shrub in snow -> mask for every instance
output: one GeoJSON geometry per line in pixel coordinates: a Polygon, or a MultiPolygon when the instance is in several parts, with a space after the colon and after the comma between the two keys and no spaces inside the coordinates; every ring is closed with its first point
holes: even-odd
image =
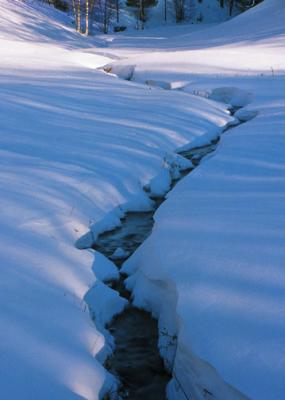
{"type": "Polygon", "coordinates": [[[66,11],[65,12],[69,10],[69,3],[67,1],[63,0],[48,0],[49,5],[50,4],[53,4],[54,7],[62,11],[66,11]]]}

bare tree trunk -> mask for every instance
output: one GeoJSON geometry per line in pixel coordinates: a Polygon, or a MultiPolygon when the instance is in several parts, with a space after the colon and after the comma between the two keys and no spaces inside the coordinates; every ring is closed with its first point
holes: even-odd
{"type": "Polygon", "coordinates": [[[77,0],[77,8],[76,19],[77,21],[76,26],[76,30],[81,33],[81,0],[77,0]]]}
{"type": "Polygon", "coordinates": [[[88,35],[89,35],[89,22],[90,14],[89,16],[90,10],[90,5],[89,0],[86,0],[85,4],[86,8],[86,27],[85,34],[88,35]]]}
{"type": "Polygon", "coordinates": [[[220,0],[220,7],[223,8],[224,8],[224,0],[220,0]]]}
{"type": "Polygon", "coordinates": [[[116,18],[118,24],[119,22],[119,0],[116,0],[116,18]]]}
{"type": "Polygon", "coordinates": [[[76,20],[76,7],[75,0],[72,0],[72,7],[75,20],[76,20]]]}
{"type": "Polygon", "coordinates": [[[167,0],[164,0],[164,20],[167,21],[167,0]]]}
{"type": "Polygon", "coordinates": [[[229,0],[229,15],[232,16],[234,1],[235,0],[229,0]]]}
{"type": "Polygon", "coordinates": [[[184,20],[185,15],[184,4],[184,0],[176,0],[175,3],[176,18],[176,22],[180,22],[184,20]]]}
{"type": "Polygon", "coordinates": [[[140,0],[139,5],[139,19],[141,23],[141,29],[144,29],[144,17],[145,19],[144,12],[144,4],[143,0],[140,0]]]}
{"type": "Polygon", "coordinates": [[[107,34],[108,32],[108,14],[107,16],[108,12],[108,0],[105,0],[104,9],[104,33],[107,34]]]}
{"type": "Polygon", "coordinates": [[[94,15],[95,1],[97,0],[89,0],[90,7],[89,8],[89,31],[92,31],[92,26],[94,15]]]}

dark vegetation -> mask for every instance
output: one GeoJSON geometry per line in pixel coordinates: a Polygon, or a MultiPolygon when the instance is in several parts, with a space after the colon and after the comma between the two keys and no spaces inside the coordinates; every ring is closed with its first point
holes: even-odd
{"type": "MultiPolygon", "coordinates": [[[[137,29],[143,29],[147,18],[147,9],[157,6],[158,0],[40,0],[48,3],[56,8],[66,12],[68,11],[74,13],[76,29],[79,33],[89,35],[94,25],[105,33],[108,33],[110,22],[112,22],[114,32],[124,31],[127,27],[120,24],[120,12],[121,8],[127,8],[137,16],[137,29]]],[[[185,21],[190,18],[192,11],[198,3],[203,3],[204,0],[190,0],[164,0],[163,17],[166,22],[168,14],[168,8],[174,8],[177,23],[185,21]]],[[[233,15],[234,11],[243,12],[259,4],[262,0],[211,0],[217,2],[220,7],[228,10],[229,16],[233,15]]],[[[201,13],[196,16],[196,22],[199,23],[203,21],[204,17],[201,13]]]]}

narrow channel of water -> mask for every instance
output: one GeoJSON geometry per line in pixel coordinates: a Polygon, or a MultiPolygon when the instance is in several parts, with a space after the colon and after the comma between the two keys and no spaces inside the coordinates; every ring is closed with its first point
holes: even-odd
{"type": "MultiPolygon", "coordinates": [[[[158,328],[157,321],[147,312],[134,307],[131,302],[131,295],[125,287],[124,282],[126,276],[120,272],[120,279],[111,281],[105,282],[122,296],[129,300],[129,306],[119,315],[115,317],[107,327],[115,339],[115,351],[106,361],[105,366],[113,375],[117,376],[121,384],[118,393],[121,399],[138,400],[166,400],[166,386],[171,378],[170,371],[166,370],[158,349],[158,328]]],[[[93,246],[95,250],[100,252],[113,261],[120,270],[122,264],[146,239],[151,233],[154,223],[153,214],[166,198],[155,198],[154,207],[151,212],[129,212],[121,219],[122,224],[119,228],[100,234],[93,246]],[[117,248],[123,248],[122,257],[112,257],[117,248]]],[[[218,140],[209,145],[178,153],[193,162],[194,169],[198,165],[203,157],[214,151],[217,145],[218,140]]],[[[180,178],[172,182],[171,190],[175,184],[192,170],[183,171],[180,178]]]]}

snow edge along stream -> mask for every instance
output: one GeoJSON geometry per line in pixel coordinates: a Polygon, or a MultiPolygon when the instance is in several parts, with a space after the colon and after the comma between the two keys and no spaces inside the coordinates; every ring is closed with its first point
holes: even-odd
{"type": "MultiPolygon", "coordinates": [[[[164,159],[163,165],[160,173],[147,185],[142,190],[133,200],[124,205],[119,206],[105,216],[102,220],[90,227],[90,231],[82,237],[76,243],[76,247],[80,249],[86,249],[91,247],[101,233],[115,229],[121,224],[121,220],[127,212],[138,210],[145,211],[149,211],[153,205],[151,200],[145,192],[145,189],[155,195],[155,188],[159,188],[156,196],[164,196],[170,189],[171,183],[179,171],[191,167],[189,163],[182,162],[182,158],[178,153],[183,150],[206,144],[207,138],[201,137],[199,143],[193,142],[188,146],[183,146],[183,149],[177,149],[175,153],[171,154],[170,159],[164,159]]],[[[112,352],[114,348],[114,339],[105,327],[114,317],[122,312],[128,304],[127,300],[119,296],[118,293],[109,287],[105,283],[97,281],[84,298],[88,305],[93,321],[96,323],[96,327],[102,332],[106,339],[106,343],[98,360],[103,363],[112,352]],[[110,305],[108,315],[102,316],[106,310],[106,306],[98,310],[98,304],[96,304],[96,293],[100,291],[106,291],[108,301],[110,305]]],[[[168,299],[170,314],[162,318],[159,312],[148,305],[142,307],[149,311],[158,319],[159,327],[159,350],[165,361],[167,367],[170,371],[174,365],[175,353],[173,350],[176,346],[175,342],[179,334],[179,319],[176,313],[177,294],[174,287],[168,282],[161,281],[157,283],[161,290],[161,298],[168,299]],[[175,324],[176,328],[171,332],[165,330],[165,320],[171,318],[177,322],[175,324]]],[[[248,112],[241,110],[236,112],[235,119],[227,123],[215,136],[218,140],[223,132],[254,117],[257,112],[248,112]]],[[[177,398],[177,382],[179,387],[178,390],[182,391],[182,398],[188,398],[174,370],[173,369],[173,378],[168,388],[168,394],[169,398],[177,398]]],[[[131,275],[127,281],[127,289],[132,290],[135,274],[131,273],[130,265],[136,261],[136,251],[133,256],[123,266],[122,271],[131,275]]],[[[117,388],[118,383],[116,379],[111,379],[102,390],[102,397],[106,394],[115,393],[117,388]]],[[[118,279],[118,273],[113,264],[114,269],[109,274],[109,278],[118,279]]],[[[203,387],[203,395],[211,396],[211,392],[203,387]]],[[[196,398],[203,398],[196,391],[193,387],[196,398]]],[[[240,398],[239,393],[238,396],[232,398],[240,398]]],[[[101,279],[107,280],[106,276],[101,279]]],[[[133,304],[136,305],[136,298],[133,304]]],[[[236,392],[231,387],[230,390],[236,392]]],[[[112,269],[109,263],[109,269],[112,269]]]]}

